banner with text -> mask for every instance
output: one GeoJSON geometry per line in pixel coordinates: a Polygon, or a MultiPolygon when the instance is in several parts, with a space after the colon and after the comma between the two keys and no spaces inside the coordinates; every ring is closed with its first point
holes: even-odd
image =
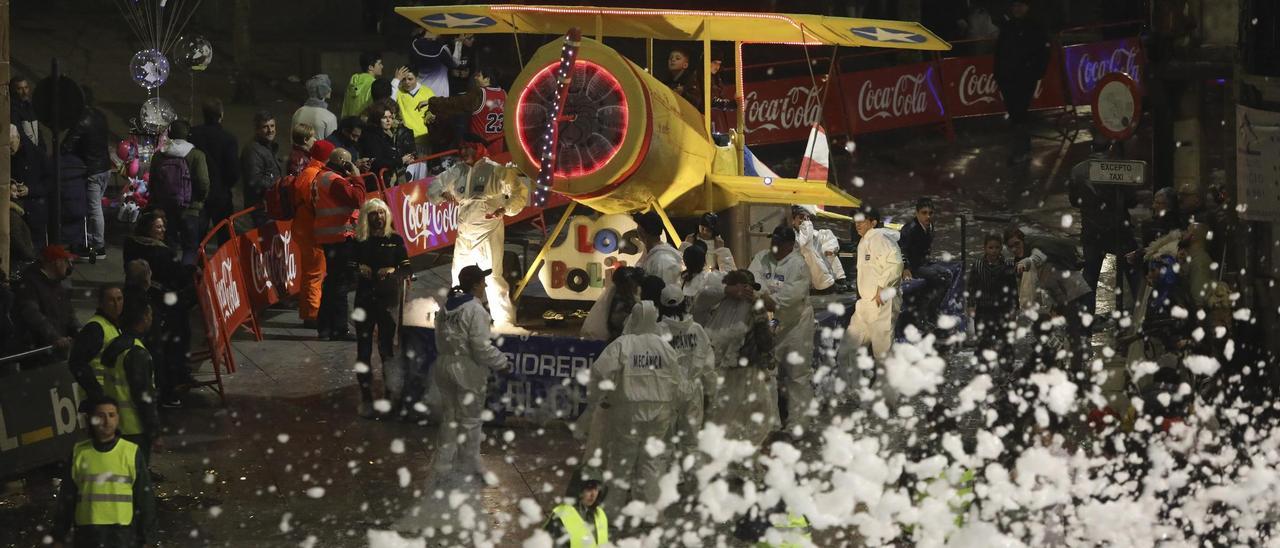
{"type": "Polygon", "coordinates": [[[220,325],[228,339],[234,330],[250,317],[253,310],[245,281],[245,265],[241,262],[240,245],[240,238],[229,240],[218,248],[215,253],[206,259],[206,267],[203,274],[213,299],[213,312],[219,320],[220,325]]]}
{"type": "Polygon", "coordinates": [[[239,235],[240,265],[243,270],[242,278],[249,281],[245,286],[253,310],[260,310],[279,301],[284,297],[296,294],[300,287],[298,273],[298,245],[292,238],[291,221],[274,221],[239,235]]]}
{"type": "Polygon", "coordinates": [[[0,477],[7,478],[46,464],[69,458],[74,444],[85,437],[85,419],[77,410],[84,395],[74,381],[65,362],[20,371],[4,377],[4,382],[0,382],[0,477]]]}
{"type": "Polygon", "coordinates": [[[1065,75],[1068,86],[1071,103],[1078,106],[1091,104],[1093,91],[1099,81],[1109,73],[1120,72],[1129,75],[1138,86],[1140,92],[1145,93],[1145,54],[1138,38],[1126,38],[1099,42],[1062,47],[1065,75]]]}
{"type": "Polygon", "coordinates": [[[941,80],[936,63],[918,63],[841,75],[845,108],[852,125],[851,134],[862,134],[906,127],[941,123],[947,120],[941,94],[941,80]]]}
{"type": "Polygon", "coordinates": [[[826,107],[818,108],[824,96],[822,83],[816,86],[810,77],[794,78],[745,83],[745,128],[748,144],[755,145],[787,142],[806,139],[813,124],[823,123],[829,134],[845,134],[843,117],[831,115],[839,112],[838,92],[826,93],[826,107]]]}
{"type": "MultiPolygon", "coordinates": [[[[946,109],[951,117],[962,117],[988,115],[1004,113],[1006,108],[994,75],[994,57],[990,55],[945,58],[941,62],[941,67],[946,109]]],[[[1031,105],[1031,110],[1063,107],[1066,103],[1062,81],[1062,70],[1060,57],[1055,50],[1045,71],[1038,84],[1031,105]]]]}

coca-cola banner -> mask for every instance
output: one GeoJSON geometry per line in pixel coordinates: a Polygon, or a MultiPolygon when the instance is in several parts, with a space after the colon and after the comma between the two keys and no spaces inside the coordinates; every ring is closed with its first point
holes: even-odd
{"type": "Polygon", "coordinates": [[[1138,85],[1139,91],[1144,93],[1145,63],[1145,56],[1138,38],[1127,38],[1100,42],[1062,47],[1065,64],[1064,69],[1068,83],[1070,100],[1076,105],[1086,105],[1091,103],[1093,89],[1101,79],[1109,73],[1118,72],[1128,74],[1138,85]]]}
{"type": "Polygon", "coordinates": [[[845,133],[844,120],[840,115],[838,89],[826,94],[826,108],[818,108],[824,96],[822,83],[815,87],[812,79],[808,77],[794,78],[745,83],[745,126],[748,144],[754,145],[787,142],[806,139],[813,124],[822,123],[830,135],[845,133]]]}
{"type": "Polygon", "coordinates": [[[946,115],[941,96],[941,80],[936,63],[920,63],[845,74],[841,76],[845,109],[852,125],[851,134],[862,134],[899,128],[945,122],[946,115]]]}
{"type": "MultiPolygon", "coordinates": [[[[994,57],[990,55],[947,58],[941,61],[942,78],[944,85],[945,104],[951,117],[979,116],[1004,113],[1006,109],[994,75],[994,57]]],[[[1044,75],[1039,82],[1031,105],[1032,109],[1058,108],[1065,105],[1062,81],[1062,71],[1059,57],[1056,51],[1052,54],[1044,75]]]]}
{"type": "Polygon", "coordinates": [[[290,221],[273,221],[261,227],[251,230],[240,235],[240,265],[243,271],[242,279],[247,280],[246,291],[253,310],[260,310],[277,302],[286,296],[297,294],[300,287],[298,275],[298,244],[293,240],[290,221]]]}
{"type": "Polygon", "coordinates": [[[240,261],[240,238],[234,238],[221,245],[214,254],[207,258],[204,272],[207,288],[212,290],[214,314],[219,320],[220,327],[229,336],[232,331],[251,316],[251,304],[240,261]]]}

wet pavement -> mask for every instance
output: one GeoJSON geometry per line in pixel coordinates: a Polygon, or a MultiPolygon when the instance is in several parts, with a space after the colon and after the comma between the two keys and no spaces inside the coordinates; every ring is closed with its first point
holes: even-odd
{"type": "MultiPolygon", "coordinates": [[[[501,427],[487,428],[483,455],[494,485],[480,485],[457,477],[431,478],[430,469],[436,426],[397,420],[362,420],[355,415],[358,397],[353,370],[354,343],[315,341],[313,331],[302,329],[294,310],[273,307],[262,316],[264,341],[256,342],[242,331],[233,342],[239,371],[226,377],[226,407],[208,390],[190,394],[182,408],[165,411],[165,448],[156,455],[153,468],[165,478],[159,485],[161,539],[166,546],[367,546],[374,535],[381,545],[397,531],[427,536],[426,545],[472,545],[471,539],[457,539],[458,524],[471,520],[506,531],[499,546],[519,546],[561,494],[579,447],[562,421],[543,424],[512,420],[501,427]],[[474,514],[453,510],[461,504],[477,510],[474,514]],[[520,506],[525,497],[537,502],[538,508],[520,506]]],[[[1036,139],[1034,159],[1029,166],[1007,167],[1001,120],[993,119],[959,121],[957,143],[923,132],[868,137],[859,141],[857,163],[837,168],[865,181],[856,194],[904,220],[921,194],[933,197],[939,213],[935,253],[960,259],[959,215],[1013,216],[1041,230],[1071,234],[1075,227],[1062,227],[1066,171],[1087,153],[1087,143],[1058,139],[1056,130],[1047,122],[1036,139]]],[[[0,546],[39,545],[51,521],[52,490],[47,475],[37,474],[7,485],[0,501],[0,546]]],[[[93,305],[85,292],[102,282],[119,280],[119,248],[104,263],[79,266],[74,282],[80,318],[87,318],[93,305]]],[[[972,375],[967,352],[957,352],[949,358],[949,382],[940,397],[947,402],[972,375]]],[[[443,286],[448,257],[418,275],[414,295],[429,295],[443,286]]],[[[1002,227],[974,221],[965,234],[970,253],[977,253],[982,233],[1002,227]]],[[[818,534],[819,544],[849,542],[846,531],[825,531],[818,534]]]]}

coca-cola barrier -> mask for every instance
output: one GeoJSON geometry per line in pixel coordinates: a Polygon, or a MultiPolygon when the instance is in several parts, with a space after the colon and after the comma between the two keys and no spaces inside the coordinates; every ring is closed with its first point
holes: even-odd
{"type": "MultiPolygon", "coordinates": [[[[292,234],[292,221],[273,221],[236,235],[234,221],[253,212],[254,207],[238,212],[215,226],[202,241],[202,250],[219,234],[225,232],[230,237],[210,255],[201,254],[202,271],[197,280],[197,289],[216,379],[212,384],[222,395],[221,374],[234,372],[236,368],[230,341],[236,329],[246,325],[257,340],[262,339],[258,316],[264,309],[299,292],[299,245],[292,234]]],[[[367,198],[382,197],[391,209],[393,226],[405,241],[408,254],[412,257],[447,247],[455,241],[457,207],[453,204],[433,204],[428,201],[427,189],[433,178],[425,178],[369,194],[367,198]]],[[[544,207],[527,207],[518,215],[504,218],[507,225],[541,216],[546,209],[567,205],[568,199],[555,194],[544,207]]]]}
{"type": "MultiPolygon", "coordinates": [[[[994,57],[990,54],[936,59],[926,62],[838,74],[831,81],[834,88],[827,92],[822,83],[805,76],[745,83],[745,119],[748,144],[754,145],[806,140],[812,124],[822,123],[829,134],[858,135],[900,128],[950,123],[954,118],[1002,114],[1005,109],[994,75],[994,57]]],[[[1141,84],[1146,60],[1138,38],[1125,38],[1054,48],[1031,105],[1036,110],[1088,104],[1093,89],[1102,76],[1111,72],[1125,72],[1141,84]]]]}

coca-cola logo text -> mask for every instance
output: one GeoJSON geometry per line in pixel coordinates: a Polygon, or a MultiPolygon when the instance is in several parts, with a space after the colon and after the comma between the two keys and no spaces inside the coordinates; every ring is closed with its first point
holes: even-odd
{"type": "Polygon", "coordinates": [[[233,276],[233,267],[231,257],[226,257],[220,262],[218,268],[213,274],[214,287],[217,297],[219,306],[222,312],[224,320],[229,319],[241,305],[240,298],[236,283],[233,276]]]}
{"type": "Polygon", "coordinates": [[[923,114],[928,111],[931,94],[926,83],[928,72],[901,75],[892,86],[874,87],[871,80],[864,81],[859,91],[858,100],[858,114],[860,119],[865,122],[880,118],[901,117],[923,114]]]}
{"type": "MultiPolygon", "coordinates": [[[[979,73],[977,65],[970,64],[965,66],[959,80],[959,101],[966,106],[970,106],[982,103],[993,103],[1004,100],[996,81],[992,70],[979,73]]],[[[1039,99],[1043,90],[1043,79],[1037,81],[1037,85],[1033,97],[1039,99]]]]}
{"type": "Polygon", "coordinates": [[[409,242],[418,245],[430,245],[435,244],[437,239],[442,237],[457,229],[457,204],[449,203],[437,205],[425,200],[425,197],[416,194],[404,196],[402,208],[402,219],[405,237],[409,242]]]}
{"type": "Polygon", "coordinates": [[[746,115],[748,126],[754,130],[763,129],[767,130],[790,129],[808,127],[821,122],[821,110],[822,91],[820,87],[794,86],[782,97],[761,100],[757,91],[751,91],[746,95],[747,111],[746,115]]]}
{"type": "Polygon", "coordinates": [[[292,236],[291,230],[286,230],[277,234],[272,240],[269,265],[271,270],[272,279],[281,283],[280,290],[286,290],[294,285],[297,279],[297,267],[295,255],[292,253],[290,245],[292,236]]]}
{"type": "Polygon", "coordinates": [[[1090,52],[1086,51],[1081,55],[1076,67],[1076,86],[1080,92],[1090,92],[1103,77],[1110,73],[1121,72],[1128,74],[1136,81],[1141,82],[1139,50],[1136,46],[1116,48],[1108,57],[1096,59],[1090,52]]]}

